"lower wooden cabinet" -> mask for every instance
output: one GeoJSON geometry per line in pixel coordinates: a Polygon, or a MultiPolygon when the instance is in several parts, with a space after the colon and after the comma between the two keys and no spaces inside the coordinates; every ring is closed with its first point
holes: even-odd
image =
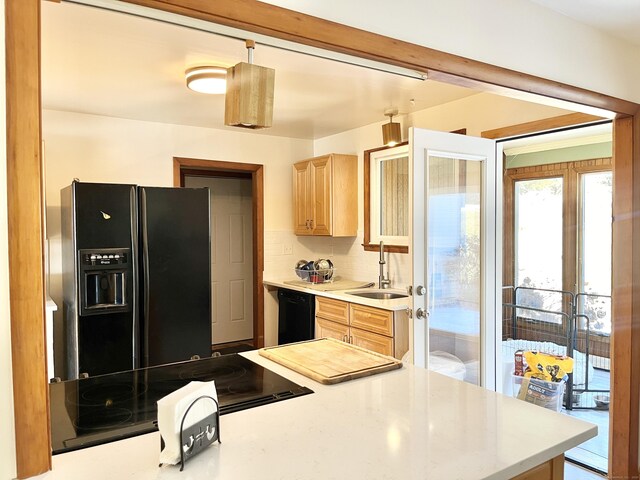
{"type": "Polygon", "coordinates": [[[394,337],[393,311],[379,309],[353,303],[349,305],[349,314],[350,326],[362,329],[390,337],[394,337]]]}
{"type": "Polygon", "coordinates": [[[400,359],[408,350],[409,339],[408,324],[408,318],[405,311],[393,311],[327,298],[316,296],[316,338],[332,338],[350,343],[375,352],[400,359]]]}
{"type": "Polygon", "coordinates": [[[349,304],[350,303],[338,300],[316,296],[316,318],[321,318],[344,324],[349,326],[349,304]]]}
{"type": "Polygon", "coordinates": [[[375,352],[390,356],[394,356],[395,352],[393,338],[388,337],[357,328],[352,327],[350,330],[349,343],[375,352]]]}
{"type": "Polygon", "coordinates": [[[564,476],[564,453],[531,469],[517,476],[512,478],[512,480],[563,480],[564,476]]]}
{"type": "Polygon", "coordinates": [[[332,321],[316,316],[315,334],[315,338],[331,338],[343,341],[348,341],[349,331],[349,327],[346,325],[332,321]]]}

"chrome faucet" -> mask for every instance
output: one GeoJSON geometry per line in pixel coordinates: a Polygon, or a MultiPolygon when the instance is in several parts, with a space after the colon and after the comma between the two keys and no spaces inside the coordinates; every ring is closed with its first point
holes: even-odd
{"type": "Polygon", "coordinates": [[[380,241],[380,246],[379,269],[379,288],[384,289],[389,288],[391,282],[390,282],[389,278],[385,278],[384,270],[384,266],[386,263],[384,256],[384,245],[383,241],[380,241]]]}

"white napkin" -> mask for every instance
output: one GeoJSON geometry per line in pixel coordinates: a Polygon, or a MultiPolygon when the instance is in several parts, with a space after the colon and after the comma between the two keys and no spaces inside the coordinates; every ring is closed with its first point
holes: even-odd
{"type": "MultiPolygon", "coordinates": [[[[183,387],[162,398],[157,402],[158,410],[158,428],[166,445],[160,454],[159,463],[176,465],[180,460],[180,449],[182,448],[180,438],[180,428],[183,417],[187,409],[196,399],[204,395],[210,396],[217,400],[217,393],[214,381],[206,382],[193,381],[183,387]]],[[[201,399],[189,411],[183,429],[189,427],[215,412],[217,407],[214,402],[208,399],[201,399]]]]}

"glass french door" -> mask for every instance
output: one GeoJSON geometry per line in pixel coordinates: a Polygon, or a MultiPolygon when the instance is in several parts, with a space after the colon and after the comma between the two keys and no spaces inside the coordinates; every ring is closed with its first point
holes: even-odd
{"type": "Polygon", "coordinates": [[[496,274],[502,256],[496,252],[501,234],[495,230],[501,226],[497,220],[496,189],[502,186],[496,179],[496,168],[496,146],[494,140],[412,128],[410,132],[410,149],[412,172],[412,217],[411,248],[413,265],[414,347],[414,363],[494,390],[496,382],[496,357],[495,353],[500,305],[498,295],[501,283],[496,274]]]}

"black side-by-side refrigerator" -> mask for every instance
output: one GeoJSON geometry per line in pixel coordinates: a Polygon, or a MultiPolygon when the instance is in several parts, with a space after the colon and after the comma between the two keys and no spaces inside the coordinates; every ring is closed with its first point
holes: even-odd
{"type": "Polygon", "coordinates": [[[186,360],[196,356],[210,356],[211,346],[210,207],[208,189],[145,187],[131,185],[75,182],[61,191],[62,210],[63,286],[67,368],[66,379],[76,378],[81,374],[96,375],[186,360]]]}

